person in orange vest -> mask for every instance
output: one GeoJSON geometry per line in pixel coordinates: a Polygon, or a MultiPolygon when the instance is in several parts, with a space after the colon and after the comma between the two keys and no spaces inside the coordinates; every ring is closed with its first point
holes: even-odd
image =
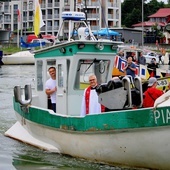
{"type": "Polygon", "coordinates": [[[81,112],[80,116],[84,116],[88,114],[97,114],[103,112],[105,110],[104,106],[99,103],[98,100],[98,96],[96,90],[97,85],[98,85],[96,76],[94,75],[90,75],[89,77],[89,81],[90,85],[84,90],[83,98],[82,99],[81,112]]]}

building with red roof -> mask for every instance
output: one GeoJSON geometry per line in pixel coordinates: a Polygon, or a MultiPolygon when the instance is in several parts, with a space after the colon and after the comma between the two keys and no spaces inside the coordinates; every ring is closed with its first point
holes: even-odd
{"type": "Polygon", "coordinates": [[[153,19],[156,18],[154,19],[159,18],[164,20],[162,21],[166,21],[166,18],[170,16],[170,8],[162,8],[160,9],[159,9],[156,13],[149,16],[148,17],[153,19]]]}
{"type": "Polygon", "coordinates": [[[135,24],[132,25],[132,26],[137,28],[142,27],[142,23],[143,24],[143,28],[144,27],[147,29],[151,28],[153,25],[157,24],[162,27],[163,27],[167,24],[170,23],[170,8],[162,8],[160,9],[155,13],[149,16],[148,15],[149,21],[142,22],[135,24]]]}
{"type": "MultiPolygon", "coordinates": [[[[144,22],[136,23],[138,24],[133,24],[132,27],[140,29],[138,28],[142,29],[142,27],[145,32],[151,32],[152,30],[152,26],[157,25],[158,30],[159,29],[162,29],[162,31],[164,27],[169,23],[170,23],[170,8],[162,8],[160,9],[155,13],[149,16],[148,15],[149,20],[144,22]]],[[[169,34],[167,33],[164,34],[166,38],[165,42],[166,40],[166,43],[170,43],[168,42],[169,36],[169,34]]]]}

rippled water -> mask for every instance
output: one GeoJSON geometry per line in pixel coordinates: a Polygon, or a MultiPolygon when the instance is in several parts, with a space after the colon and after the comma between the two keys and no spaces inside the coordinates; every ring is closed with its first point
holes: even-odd
{"type": "Polygon", "coordinates": [[[0,69],[0,170],[30,170],[82,170],[124,170],[128,168],[123,168],[115,167],[94,163],[84,160],[58,154],[54,153],[50,153],[41,150],[29,145],[20,142],[4,136],[5,131],[9,129],[15,122],[16,120],[12,105],[13,88],[15,85],[19,85],[23,86],[31,83],[34,87],[34,66],[32,65],[28,66],[23,65],[19,66],[2,66],[0,69]]]}

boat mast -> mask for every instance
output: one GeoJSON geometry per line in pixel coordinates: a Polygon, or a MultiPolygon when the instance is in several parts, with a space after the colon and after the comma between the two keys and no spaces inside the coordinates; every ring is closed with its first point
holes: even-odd
{"type": "Polygon", "coordinates": [[[85,4],[83,5],[85,5],[84,9],[85,17],[85,21],[87,24],[87,5],[86,0],[84,0],[85,4]]]}
{"type": "Polygon", "coordinates": [[[144,1],[142,0],[142,50],[144,46],[144,39],[143,41],[144,31],[144,22],[143,24],[144,20],[144,1]]]}

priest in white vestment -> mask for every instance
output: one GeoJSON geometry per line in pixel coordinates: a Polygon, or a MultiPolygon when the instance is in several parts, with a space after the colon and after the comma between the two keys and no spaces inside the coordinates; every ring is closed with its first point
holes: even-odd
{"type": "Polygon", "coordinates": [[[102,105],[98,102],[98,96],[96,90],[95,90],[97,86],[97,79],[95,75],[91,75],[90,74],[89,79],[90,86],[85,89],[84,92],[82,100],[81,111],[81,115],[79,116],[84,116],[88,114],[95,114],[102,113],[100,112],[104,109],[100,106],[102,105]]]}

